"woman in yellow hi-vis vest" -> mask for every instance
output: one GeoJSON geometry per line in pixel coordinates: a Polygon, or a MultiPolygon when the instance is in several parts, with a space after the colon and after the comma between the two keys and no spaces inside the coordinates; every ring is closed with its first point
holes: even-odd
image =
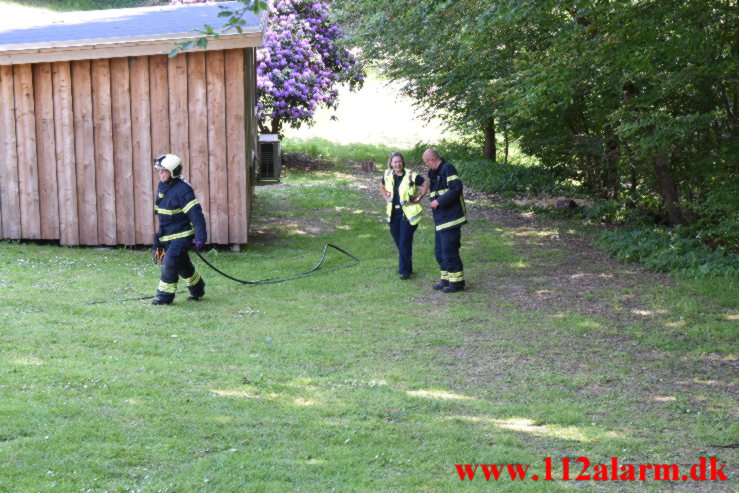
{"type": "Polygon", "coordinates": [[[400,279],[407,280],[412,272],[412,252],[413,236],[421,219],[423,211],[419,202],[428,190],[428,184],[422,176],[410,170],[405,171],[405,161],[403,155],[398,152],[392,152],[388,161],[388,168],[384,174],[380,190],[383,197],[387,203],[387,220],[389,224],[391,234],[399,251],[399,265],[398,272],[400,279]]]}

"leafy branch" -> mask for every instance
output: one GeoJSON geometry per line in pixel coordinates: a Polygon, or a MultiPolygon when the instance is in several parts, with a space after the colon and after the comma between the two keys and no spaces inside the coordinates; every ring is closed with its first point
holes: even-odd
{"type": "Polygon", "coordinates": [[[218,18],[229,17],[226,22],[217,32],[211,25],[206,24],[203,29],[199,29],[194,31],[200,34],[199,38],[187,41],[175,43],[175,48],[170,51],[168,55],[171,58],[184,51],[188,51],[196,46],[204,51],[207,47],[210,39],[218,40],[220,35],[233,29],[235,29],[239,34],[243,34],[243,29],[247,23],[245,17],[248,12],[256,14],[268,8],[268,3],[263,0],[237,0],[245,6],[234,9],[224,6],[219,6],[218,18]]]}

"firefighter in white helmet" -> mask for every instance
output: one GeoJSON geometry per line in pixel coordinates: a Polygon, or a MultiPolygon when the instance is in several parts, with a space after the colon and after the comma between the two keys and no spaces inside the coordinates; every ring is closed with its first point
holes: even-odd
{"type": "Polygon", "coordinates": [[[160,181],[155,199],[154,209],[159,219],[159,232],[155,235],[153,248],[155,260],[160,259],[162,264],[161,275],[156,296],[152,302],[155,306],[171,304],[175,296],[179,276],[184,279],[190,294],[187,300],[198,300],[205,295],[205,282],[196,271],[188,255],[188,250],[193,246],[199,251],[205,249],[207,238],[206,224],[201,206],[197,200],[192,186],[182,178],[182,160],[174,154],[166,154],[155,159],[154,168],[158,171],[160,181]]]}

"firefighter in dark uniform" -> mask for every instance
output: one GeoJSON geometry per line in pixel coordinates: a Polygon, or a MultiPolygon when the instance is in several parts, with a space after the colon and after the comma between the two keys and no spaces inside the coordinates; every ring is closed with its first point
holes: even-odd
{"type": "Polygon", "coordinates": [[[429,170],[430,191],[429,193],[435,226],[435,255],[441,271],[440,281],[435,284],[432,288],[448,293],[463,291],[465,287],[463,265],[459,253],[461,242],[461,226],[467,223],[465,202],[463,196],[463,185],[454,166],[443,160],[435,149],[427,149],[422,157],[429,170]]]}
{"type": "Polygon", "coordinates": [[[188,255],[188,251],[193,244],[198,251],[203,250],[207,241],[207,234],[205,220],[201,206],[197,200],[192,186],[182,178],[182,160],[172,153],[156,157],[154,167],[159,173],[160,180],[154,207],[159,219],[159,232],[155,235],[153,251],[162,263],[161,274],[156,296],[151,303],[157,305],[167,305],[172,303],[177,289],[178,277],[185,279],[190,295],[187,300],[198,300],[205,295],[205,282],[196,271],[188,255]]]}
{"type": "Polygon", "coordinates": [[[405,170],[405,163],[403,155],[399,152],[392,152],[388,161],[388,168],[385,172],[380,189],[381,193],[387,204],[387,220],[389,224],[391,233],[399,253],[399,263],[398,272],[400,279],[407,280],[412,272],[412,254],[413,236],[422,217],[423,211],[419,202],[428,190],[428,185],[424,178],[411,170],[405,170]]]}

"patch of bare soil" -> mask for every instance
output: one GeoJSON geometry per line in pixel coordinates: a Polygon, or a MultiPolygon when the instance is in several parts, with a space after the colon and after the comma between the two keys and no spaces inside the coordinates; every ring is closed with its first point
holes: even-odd
{"type": "MultiPolygon", "coordinates": [[[[379,200],[378,203],[383,203],[379,194],[379,185],[382,177],[383,165],[372,162],[360,162],[349,160],[342,160],[341,165],[346,166],[347,174],[351,176],[350,188],[358,189],[367,194],[375,194],[379,200]]],[[[282,157],[283,167],[286,169],[296,169],[306,171],[318,171],[324,169],[331,169],[332,164],[320,159],[312,157],[305,153],[284,153],[282,157]]]]}
{"type": "Polygon", "coordinates": [[[470,217],[482,217],[506,229],[516,250],[529,266],[504,279],[492,278],[481,280],[485,290],[504,291],[508,299],[524,309],[536,311],[558,311],[608,319],[623,323],[637,323],[649,316],[659,316],[645,308],[641,298],[630,292],[638,286],[650,284],[672,285],[672,281],[665,275],[644,270],[637,266],[623,264],[593,246],[591,237],[545,219],[540,219],[531,214],[497,208],[471,207],[470,217]]]}
{"type": "MultiPolygon", "coordinates": [[[[338,219],[329,214],[307,214],[297,219],[262,214],[253,218],[250,233],[252,241],[260,243],[269,243],[289,241],[284,239],[285,232],[295,235],[301,235],[314,237],[329,234],[335,230],[338,225],[338,219]]],[[[303,153],[285,153],[282,158],[282,165],[285,170],[319,171],[323,169],[329,169],[331,164],[303,153]]],[[[255,198],[259,198],[260,190],[284,190],[296,187],[281,181],[260,183],[255,189],[255,198]]],[[[290,202],[286,199],[281,202],[278,197],[271,205],[276,210],[281,210],[287,208],[290,202]]]]}
{"type": "MultiPolygon", "coordinates": [[[[739,393],[734,383],[739,375],[739,362],[736,358],[713,355],[698,357],[670,352],[641,344],[628,330],[635,326],[647,331],[660,331],[668,321],[668,308],[656,309],[645,304],[645,295],[651,289],[675,284],[668,276],[619,262],[594,246],[592,236],[581,232],[571,224],[499,207],[501,199],[495,195],[465,189],[470,219],[484,219],[503,230],[524,264],[521,268],[502,268],[491,264],[488,274],[470,281],[472,290],[488,295],[491,316],[506,317],[506,306],[513,304],[517,310],[538,315],[542,321],[577,315],[587,323],[598,323],[597,327],[575,331],[560,330],[557,338],[525,326],[515,331],[464,332],[462,344],[446,346],[445,351],[452,356],[449,371],[449,384],[463,393],[472,389],[488,389],[504,394],[521,375],[536,370],[573,378],[586,378],[587,384],[573,390],[577,399],[608,398],[612,396],[633,396],[628,423],[610,423],[637,432],[640,415],[668,416],[679,395],[686,412],[709,414],[715,412],[739,418],[739,410],[726,405],[739,393]],[[491,345],[495,347],[527,347],[535,350],[530,353],[490,350],[491,345]]],[[[723,444],[697,443],[693,437],[685,436],[677,440],[690,442],[690,452],[683,450],[683,458],[692,454],[721,455],[723,444]]],[[[418,301],[433,309],[441,310],[454,300],[429,290],[418,301]]],[[[731,485],[692,482],[678,486],[693,491],[731,491],[731,485]]],[[[353,163],[353,173],[360,183],[367,183],[367,173],[362,172],[361,163],[353,163]]],[[[372,176],[370,186],[362,185],[382,203],[376,189],[379,178],[372,176]]],[[[425,175],[427,170],[422,164],[409,163],[410,168],[425,175]]],[[[464,234],[474,241],[474,226],[469,226],[464,234]]],[[[592,414],[592,420],[603,422],[613,418],[592,414]]]]}
{"type": "MultiPolygon", "coordinates": [[[[475,282],[494,299],[507,301],[526,311],[539,313],[544,317],[557,317],[561,315],[577,315],[600,322],[608,330],[599,332],[598,338],[588,337],[588,344],[594,349],[609,349],[618,352],[628,352],[631,356],[646,362],[664,361],[675,357],[667,352],[641,346],[634,338],[624,333],[631,326],[645,326],[645,330],[658,330],[667,322],[668,306],[662,309],[645,306],[644,294],[653,287],[674,285],[674,281],[666,275],[646,270],[636,265],[622,263],[592,245],[592,238],[571,228],[561,222],[539,218],[531,214],[495,207],[471,207],[468,214],[473,218],[484,218],[506,230],[514,248],[528,268],[509,270],[502,276],[497,272],[475,282]]],[[[739,362],[734,358],[712,357],[708,356],[697,363],[693,360],[684,362],[689,366],[681,369],[690,374],[715,375],[724,381],[723,375],[739,375],[739,362]]],[[[486,196],[477,192],[477,199],[485,198],[490,202],[497,202],[496,196],[486,196]]],[[[690,378],[683,378],[679,388],[696,387],[689,383],[690,378]]],[[[680,366],[680,362],[673,362],[672,373],[680,366]]],[[[540,337],[534,333],[533,338],[541,342],[540,337]]],[[[736,392],[736,388],[726,390],[736,392]]]]}
{"type": "MultiPolygon", "coordinates": [[[[627,329],[638,327],[645,331],[660,331],[668,321],[669,306],[662,309],[645,306],[644,295],[655,287],[672,285],[674,281],[664,275],[619,262],[593,246],[591,237],[561,222],[498,207],[472,205],[468,210],[470,218],[483,218],[503,229],[525,265],[521,269],[491,267],[489,274],[473,281],[475,289],[488,294],[491,308],[501,304],[513,304],[520,310],[537,314],[543,321],[576,315],[600,325],[586,332],[574,330],[570,337],[524,328],[512,334],[492,331],[465,334],[464,343],[446,348],[460,364],[451,370],[450,380],[461,390],[486,388],[505,392],[518,377],[534,369],[577,379],[589,375],[598,381],[574,390],[579,399],[629,395],[634,397],[629,410],[637,421],[640,415],[669,416],[675,407],[686,408],[683,412],[707,415],[718,413],[739,418],[739,409],[726,404],[734,401],[739,390],[734,383],[739,375],[739,362],[736,358],[713,355],[699,357],[670,352],[641,344],[627,329]],[[490,344],[499,347],[507,344],[534,349],[527,355],[489,350],[490,344]]],[[[694,437],[685,436],[676,441],[687,440],[695,454],[726,456],[720,446],[728,444],[697,443],[694,437]]],[[[692,491],[732,491],[729,484],[691,482],[679,486],[692,491]]],[[[466,190],[468,202],[487,204],[499,202],[496,196],[466,190]]],[[[612,422],[612,426],[634,427],[632,423],[612,422]]],[[[594,421],[608,420],[609,416],[593,416],[594,421]]],[[[474,236],[474,228],[468,228],[467,234],[474,236]]]]}
{"type": "Polygon", "coordinates": [[[377,200],[378,206],[382,206],[383,201],[379,191],[382,178],[382,174],[384,170],[382,164],[371,162],[371,163],[354,161],[346,160],[344,162],[353,178],[351,187],[359,190],[377,200]]]}
{"type": "MultiPolygon", "coordinates": [[[[665,310],[651,309],[644,303],[644,292],[656,286],[670,286],[674,282],[665,275],[649,271],[632,264],[623,264],[592,245],[592,238],[565,223],[495,206],[501,202],[498,196],[469,189],[465,190],[470,219],[484,219],[503,229],[526,267],[501,269],[492,264],[489,274],[470,281],[472,290],[490,295],[491,311],[505,312],[498,307],[501,303],[514,304],[518,309],[551,317],[576,315],[602,323],[609,330],[593,331],[601,334],[596,338],[589,336],[588,341],[595,355],[606,349],[628,354],[647,363],[663,361],[672,357],[668,353],[651,348],[644,348],[625,330],[633,326],[648,325],[657,330],[666,323],[665,310]]],[[[383,203],[378,190],[384,163],[375,163],[375,171],[367,171],[367,163],[344,161],[346,172],[351,178],[349,186],[360,190],[381,208],[383,203]]],[[[681,369],[692,374],[714,375],[718,373],[737,374],[739,362],[723,358],[704,358],[697,366],[693,360],[684,363],[691,367],[681,369]]],[[[286,153],[284,161],[286,168],[314,170],[328,169],[332,165],[304,154],[286,153]]],[[[449,298],[430,290],[419,298],[419,302],[441,308],[447,304],[449,298]]],[[[451,348],[455,355],[473,359],[471,350],[490,334],[471,335],[470,347],[451,348]]],[[[320,218],[308,218],[303,228],[313,234],[323,234],[333,225],[320,223],[320,218]]],[[[523,331],[517,335],[527,344],[542,345],[540,334],[523,331]]],[[[547,347],[551,354],[571,354],[573,347],[547,347]]],[[[427,169],[423,164],[408,162],[408,167],[425,176],[427,169]]],[[[566,373],[579,371],[582,365],[575,365],[570,361],[561,370],[566,373]]],[[[475,365],[481,382],[485,379],[484,371],[487,365],[475,365]]],[[[681,378],[680,389],[690,387],[691,378],[681,378]]],[[[468,227],[464,234],[474,237],[474,227],[468,227]]],[[[675,361],[671,371],[681,363],[675,361]]]]}
{"type": "Polygon", "coordinates": [[[297,169],[307,171],[316,171],[320,169],[324,169],[331,165],[323,160],[313,157],[306,153],[291,153],[283,153],[281,158],[282,166],[286,169],[297,169]]]}

